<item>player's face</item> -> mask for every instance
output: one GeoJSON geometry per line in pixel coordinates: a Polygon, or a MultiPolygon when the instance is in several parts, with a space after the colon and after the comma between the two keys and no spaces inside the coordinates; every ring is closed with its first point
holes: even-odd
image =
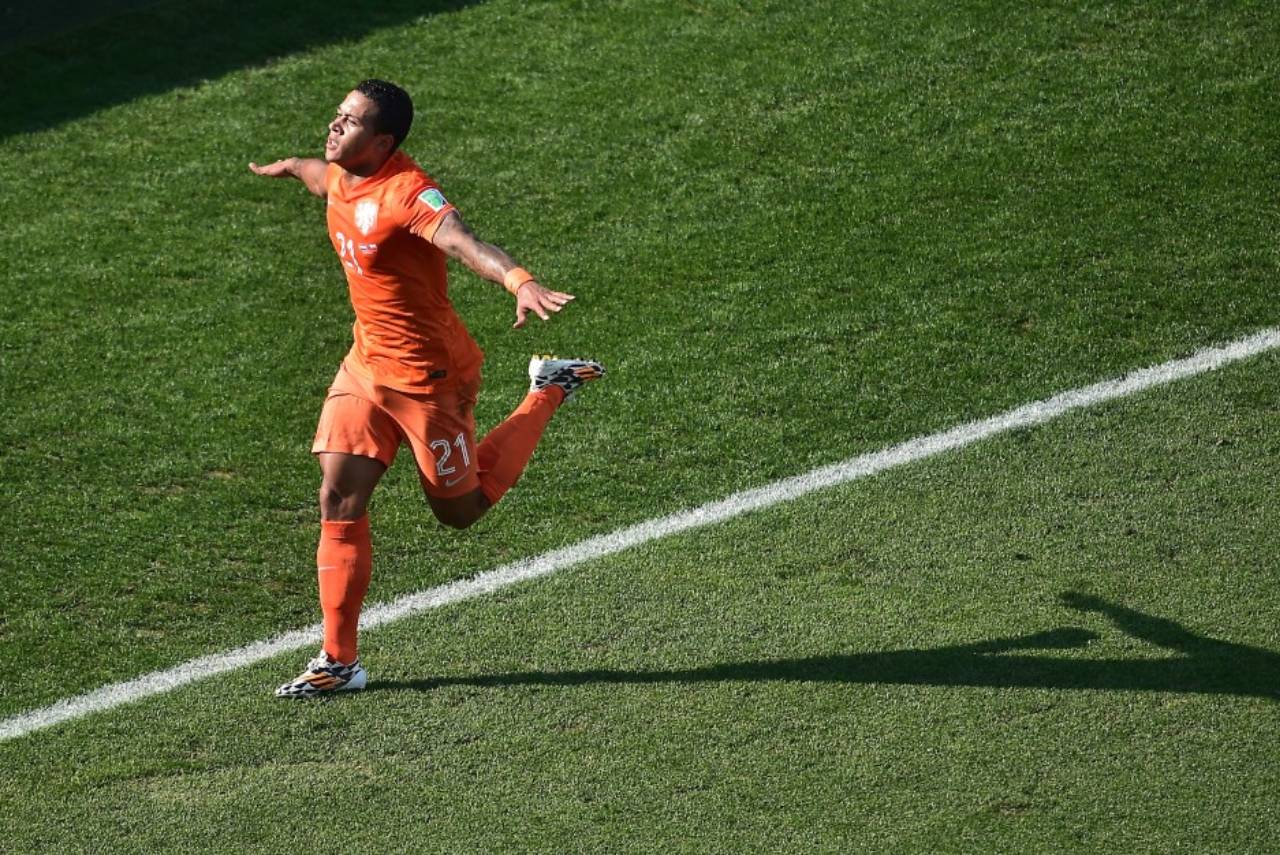
{"type": "Polygon", "coordinates": [[[378,163],[388,155],[393,138],[388,134],[379,134],[374,130],[373,121],[377,108],[373,102],[358,91],[351,91],[337,108],[335,117],[329,124],[325,148],[325,161],[337,163],[347,169],[378,163]]]}

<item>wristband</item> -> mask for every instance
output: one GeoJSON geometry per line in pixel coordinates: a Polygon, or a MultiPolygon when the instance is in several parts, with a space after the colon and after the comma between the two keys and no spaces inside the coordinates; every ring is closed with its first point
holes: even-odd
{"type": "Polygon", "coordinates": [[[527,283],[535,280],[535,277],[522,267],[515,267],[508,271],[504,277],[504,288],[514,296],[522,286],[527,283]]]}

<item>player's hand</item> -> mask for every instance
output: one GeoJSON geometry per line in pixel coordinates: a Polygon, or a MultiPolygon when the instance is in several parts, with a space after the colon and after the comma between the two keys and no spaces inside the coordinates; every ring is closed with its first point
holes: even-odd
{"type": "Polygon", "coordinates": [[[515,295],[516,301],[516,320],[513,327],[518,329],[525,326],[527,313],[531,311],[544,321],[549,320],[549,312],[559,312],[565,304],[574,299],[573,295],[550,290],[535,281],[531,280],[520,286],[515,295]]]}
{"type": "Polygon", "coordinates": [[[260,166],[253,162],[249,162],[249,169],[258,175],[269,177],[292,177],[293,173],[291,167],[291,162],[294,158],[288,158],[273,162],[264,166],[260,166]]]}

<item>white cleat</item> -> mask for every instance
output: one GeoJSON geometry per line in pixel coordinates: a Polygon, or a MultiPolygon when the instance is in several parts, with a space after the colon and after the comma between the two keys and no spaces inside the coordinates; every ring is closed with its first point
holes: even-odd
{"type": "Polygon", "coordinates": [[[603,377],[605,370],[601,364],[593,361],[577,359],[558,359],[552,356],[534,356],[529,363],[530,392],[538,391],[552,385],[559,387],[564,393],[564,401],[567,402],[573,398],[574,393],[586,383],[603,377]]]}
{"type": "Polygon", "coordinates": [[[301,698],[332,694],[337,692],[361,690],[367,685],[367,673],[358,660],[348,665],[343,665],[330,658],[323,649],[308,665],[306,671],[294,680],[277,688],[274,694],[278,697],[301,698]]]}

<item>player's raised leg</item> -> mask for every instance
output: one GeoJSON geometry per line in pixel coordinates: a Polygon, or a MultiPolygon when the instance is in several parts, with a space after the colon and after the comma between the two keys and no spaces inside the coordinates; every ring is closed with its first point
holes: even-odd
{"type": "Polygon", "coordinates": [[[529,364],[530,389],[522,402],[506,419],[487,434],[476,450],[480,489],[459,497],[439,498],[427,493],[428,501],[438,519],[450,527],[465,528],[478,520],[514,486],[524,472],[552,416],[563,403],[569,400],[586,383],[603,377],[605,370],[598,362],[578,359],[556,359],[552,357],[535,357],[529,364]]]}
{"type": "Polygon", "coordinates": [[[586,383],[603,377],[606,369],[597,362],[579,359],[559,359],[548,357],[533,357],[528,366],[530,386],[525,398],[510,416],[486,435],[477,449],[481,487],[490,504],[496,504],[509,489],[514,486],[524,471],[551,417],[562,404],[571,400],[577,391],[586,383]]]}

